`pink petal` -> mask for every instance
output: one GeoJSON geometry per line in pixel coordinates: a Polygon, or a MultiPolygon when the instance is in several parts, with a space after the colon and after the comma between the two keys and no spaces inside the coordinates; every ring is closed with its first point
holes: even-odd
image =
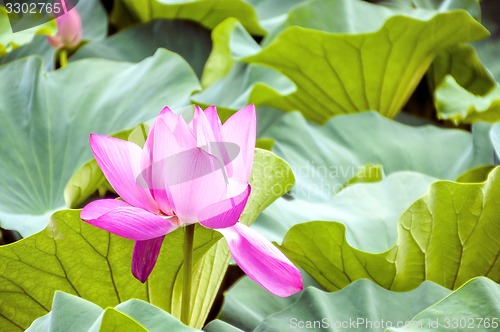
{"type": "Polygon", "coordinates": [[[62,41],[60,36],[54,35],[56,36],[48,36],[46,37],[48,42],[52,47],[57,48],[62,48],[64,45],[62,41]]]}
{"type": "Polygon", "coordinates": [[[227,183],[227,179],[222,162],[200,148],[195,148],[181,152],[169,158],[166,167],[167,171],[167,183],[175,210],[176,214],[182,223],[192,223],[197,221],[198,214],[207,207],[226,198],[227,183]]]}
{"type": "Polygon", "coordinates": [[[224,141],[222,133],[222,124],[220,119],[217,113],[215,106],[209,106],[204,112],[208,121],[209,125],[211,126],[215,141],[210,143],[210,148],[209,153],[224,161],[224,164],[227,170],[228,174],[232,174],[232,168],[231,161],[239,155],[240,151],[240,147],[236,144],[224,141]]]}
{"type": "Polygon", "coordinates": [[[94,201],[85,206],[80,213],[80,217],[85,220],[96,219],[100,217],[110,211],[116,208],[130,206],[129,204],[122,200],[114,199],[103,199],[94,201]]]}
{"type": "Polygon", "coordinates": [[[134,143],[110,137],[94,134],[90,134],[90,145],[96,161],[113,188],[125,201],[131,205],[142,208],[154,213],[158,210],[157,205],[151,196],[148,189],[138,183],[138,178],[140,174],[140,163],[142,150],[134,143]]]}
{"type": "Polygon", "coordinates": [[[205,114],[209,124],[212,129],[213,134],[214,132],[215,141],[219,142],[222,141],[222,135],[221,131],[222,125],[221,121],[217,113],[216,107],[215,106],[211,106],[204,110],[205,114]]]}
{"type": "MultiPolygon", "coordinates": [[[[177,141],[173,134],[173,130],[178,120],[177,116],[170,117],[170,115],[166,115],[166,117],[159,116],[151,128],[144,146],[141,158],[141,173],[140,178],[145,187],[149,188],[151,194],[154,199],[163,213],[171,215],[173,208],[165,178],[166,170],[164,161],[168,156],[179,152],[180,148],[178,146],[177,141]],[[166,122],[169,121],[170,127],[166,122]]],[[[171,111],[166,114],[173,114],[171,111]]]]}
{"type": "Polygon", "coordinates": [[[225,237],[234,260],[245,273],[264,288],[275,295],[282,297],[286,297],[295,294],[303,289],[302,277],[299,271],[284,254],[280,251],[270,242],[255,231],[244,224],[236,223],[234,226],[217,230],[225,237]]]}
{"type": "Polygon", "coordinates": [[[58,26],[57,36],[60,36],[61,40],[65,47],[69,47],[71,48],[75,47],[80,43],[82,36],[82,28],[81,19],[79,14],[75,7],[70,10],[61,16],[56,18],[56,22],[58,26]]]}
{"type": "Polygon", "coordinates": [[[87,205],[82,211],[80,216],[85,222],[105,230],[122,237],[134,240],[147,240],[164,235],[176,228],[174,221],[175,217],[171,220],[165,217],[161,217],[151,213],[143,209],[131,206],[119,206],[112,208],[103,214],[100,214],[113,206],[108,200],[97,200],[87,205]]]}
{"type": "Polygon", "coordinates": [[[211,153],[210,149],[211,143],[216,142],[216,141],[211,125],[208,120],[205,114],[200,107],[196,106],[192,122],[193,129],[196,136],[197,142],[197,146],[202,148],[209,153],[211,153]]]}
{"type": "Polygon", "coordinates": [[[197,146],[196,142],[196,138],[194,133],[182,117],[180,116],[175,128],[174,129],[174,136],[176,137],[178,145],[183,148],[186,149],[192,148],[197,146]]]}
{"type": "Polygon", "coordinates": [[[199,221],[203,226],[214,229],[229,227],[235,225],[238,221],[246,205],[251,189],[250,185],[247,185],[244,191],[238,195],[214,204],[204,209],[198,216],[199,221]]]}
{"type": "Polygon", "coordinates": [[[132,273],[137,279],[143,283],[147,280],[155,265],[160,252],[161,246],[165,236],[161,236],[148,240],[140,241],[136,241],[135,243],[132,260],[132,273]]]}
{"type": "Polygon", "coordinates": [[[248,181],[251,171],[253,163],[256,135],[256,116],[254,104],[251,104],[238,111],[225,122],[222,127],[222,134],[225,141],[234,143],[238,145],[240,149],[240,153],[231,163],[231,168],[229,168],[229,175],[243,181],[248,181]]]}

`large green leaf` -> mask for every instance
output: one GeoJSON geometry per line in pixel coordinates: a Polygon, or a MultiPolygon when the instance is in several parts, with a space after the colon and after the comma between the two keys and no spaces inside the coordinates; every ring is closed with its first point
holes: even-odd
{"type": "MultiPolygon", "coordinates": [[[[441,329],[445,328],[445,319],[461,318],[470,321],[470,317],[489,317],[490,327],[493,317],[498,317],[500,307],[497,300],[500,286],[487,278],[479,277],[468,282],[454,292],[429,281],[425,281],[417,288],[408,292],[395,292],[386,290],[367,280],[358,280],[337,292],[327,293],[309,285],[301,294],[285,299],[268,294],[248,278],[242,279],[226,293],[223,307],[218,319],[209,323],[204,329],[208,332],[257,331],[283,331],[284,326],[297,331],[311,331],[305,327],[306,322],[324,321],[323,329],[316,328],[315,330],[342,331],[353,329],[372,331],[383,331],[387,328],[391,331],[420,331],[424,328],[435,329],[439,327],[428,324],[432,321],[441,320],[441,329]],[[392,326],[402,325],[411,321],[416,323],[412,325],[421,329],[400,328],[389,329],[392,326]],[[298,326],[298,321],[304,322],[303,329],[298,326]]],[[[481,329],[485,325],[480,326],[476,323],[475,327],[481,329]]]]}
{"type": "Polygon", "coordinates": [[[491,33],[491,37],[474,43],[472,44],[477,51],[481,60],[491,72],[495,78],[496,81],[500,83],[500,61],[498,61],[498,44],[500,41],[500,23],[498,19],[500,16],[500,8],[497,1],[493,0],[481,0],[482,18],[482,22],[491,33]]]}
{"type": "Polygon", "coordinates": [[[260,25],[267,31],[272,31],[278,26],[286,20],[291,9],[295,6],[301,3],[304,3],[308,0],[245,0],[249,3],[254,7],[258,17],[260,25]]]}
{"type": "Polygon", "coordinates": [[[447,76],[443,83],[436,89],[436,105],[439,117],[443,119],[448,119],[458,123],[472,123],[478,121],[482,121],[495,122],[500,120],[500,85],[496,86],[483,96],[476,95],[459,85],[452,76],[447,76]]]}
{"type": "Polygon", "coordinates": [[[119,304],[114,308],[108,308],[104,310],[93,303],[76,296],[63,292],[57,291],[54,295],[51,312],[35,320],[27,330],[29,332],[63,332],[70,331],[74,332],[101,331],[113,330],[114,327],[123,330],[129,331],[133,329],[152,332],[170,329],[181,332],[189,332],[200,331],[188,327],[166,312],[146,302],[134,299],[119,304]]]}
{"type": "Polygon", "coordinates": [[[291,330],[305,331],[311,330],[313,326],[305,327],[307,321],[311,325],[315,321],[323,322],[321,326],[315,326],[315,330],[342,331],[357,328],[349,321],[354,321],[359,330],[376,331],[382,331],[388,326],[376,328],[366,326],[360,321],[356,322],[358,318],[365,318],[365,323],[372,322],[389,321],[395,325],[399,321],[409,321],[417,313],[438,301],[450,293],[447,289],[431,282],[425,282],[417,288],[409,292],[403,293],[389,291],[380,287],[368,280],[359,280],[337,292],[327,293],[315,287],[308,286],[302,293],[287,299],[281,299],[271,295],[264,294],[256,284],[246,279],[239,281],[226,295],[225,302],[219,320],[208,324],[205,328],[208,332],[216,331],[229,332],[232,328],[220,328],[222,321],[232,327],[245,331],[282,331],[284,326],[291,330]],[[347,321],[347,326],[338,326],[334,324],[341,324],[347,321]]]}
{"type": "Polygon", "coordinates": [[[480,61],[476,52],[470,45],[456,45],[445,50],[436,57],[429,71],[429,76],[431,88],[434,89],[439,86],[448,75],[451,75],[459,85],[472,93],[479,95],[483,95],[490,91],[495,86],[495,82],[492,76],[480,61]]]}
{"type": "Polygon", "coordinates": [[[292,8],[286,21],[263,40],[263,50],[233,22],[224,22],[213,31],[214,47],[204,72],[203,84],[207,89],[194,97],[195,101],[204,104],[217,103],[234,110],[250,102],[260,105],[269,105],[286,111],[300,110],[310,119],[321,123],[337,114],[370,110],[376,110],[389,117],[394,117],[410,96],[436,55],[451,45],[487,36],[487,31],[465,11],[459,10],[448,12],[424,10],[394,10],[360,1],[337,0],[333,1],[315,0],[292,8]],[[285,75],[296,85],[296,89],[284,78],[275,71],[285,75]],[[251,66],[241,65],[239,61],[251,64],[251,66]]]}
{"type": "MultiPolygon", "coordinates": [[[[224,302],[216,321],[213,321],[203,328],[206,331],[221,331],[226,329],[220,327],[221,324],[226,326],[227,329],[230,326],[239,331],[252,331],[267,317],[295,303],[302,293],[297,293],[291,296],[284,298],[276,296],[266,291],[247,276],[245,276],[235,283],[224,296],[224,302]]],[[[318,284],[305,273],[302,270],[303,282],[304,288],[310,287],[321,288],[318,284]]]]}
{"type": "Polygon", "coordinates": [[[500,124],[496,123],[498,124],[493,125],[490,132],[490,136],[492,143],[493,147],[494,147],[497,158],[497,161],[499,157],[500,159],[500,124]]]}
{"type": "Polygon", "coordinates": [[[445,330],[462,331],[481,330],[485,331],[496,330],[500,327],[500,286],[496,283],[486,278],[479,277],[472,280],[434,305],[426,309],[414,317],[407,327],[390,329],[387,331],[403,331],[407,332],[414,331],[421,331],[421,327],[436,330],[445,330]]]}
{"type": "Polygon", "coordinates": [[[443,11],[447,11],[455,9],[464,9],[468,11],[474,18],[478,19],[481,15],[481,9],[480,5],[479,0],[450,0],[446,1],[438,0],[381,0],[380,3],[389,7],[393,8],[406,9],[417,8],[443,11]]]}
{"type": "Polygon", "coordinates": [[[87,136],[92,132],[107,134],[130,127],[154,117],[167,104],[174,107],[188,104],[188,96],[199,86],[195,75],[187,64],[178,55],[165,51],[158,51],[155,55],[137,64],[126,63],[95,59],[78,61],[61,70],[45,73],[42,69],[43,63],[39,58],[33,57],[0,66],[0,76],[12,83],[0,86],[0,121],[4,127],[0,134],[0,152],[3,157],[0,163],[0,172],[5,175],[0,180],[0,223],[2,227],[18,230],[24,237],[44,228],[53,211],[64,207],[63,189],[75,170],[91,157],[87,136]]]}
{"type": "Polygon", "coordinates": [[[229,18],[214,29],[212,33],[213,49],[204,68],[202,79],[202,84],[206,89],[194,95],[192,99],[195,103],[207,106],[214,104],[226,110],[237,110],[247,105],[251,101],[258,104],[274,97],[277,90],[280,94],[286,95],[296,91],[293,83],[283,75],[271,69],[255,64],[248,65],[237,60],[260,51],[260,47],[237,20],[233,18],[229,18]]]}
{"type": "MultiPolygon", "coordinates": [[[[180,229],[167,235],[156,267],[146,283],[142,284],[133,277],[130,271],[130,264],[133,241],[118,237],[81,221],[79,217],[80,210],[67,210],[55,213],[46,229],[41,232],[10,245],[0,247],[0,325],[10,329],[25,328],[36,318],[49,311],[53,293],[58,290],[78,295],[102,307],[114,306],[130,298],[142,299],[160,307],[176,317],[180,317],[180,299],[182,295],[182,275],[184,230],[180,229]]],[[[198,226],[195,231],[194,242],[194,266],[190,326],[201,327],[204,323],[223,277],[230,257],[226,244],[218,232],[198,226]]],[[[268,151],[257,149],[250,182],[253,189],[241,221],[250,225],[254,218],[275,199],[284,194],[293,183],[293,176],[288,165],[268,151]]]]}
{"type": "Polygon", "coordinates": [[[72,295],[59,291],[55,291],[52,306],[52,310],[47,314],[35,320],[26,331],[30,332],[53,331],[67,331],[71,330],[76,332],[81,331],[88,331],[92,326],[94,322],[104,310],[93,303],[72,295]]]}
{"type": "Polygon", "coordinates": [[[119,331],[142,332],[147,332],[147,330],[136,321],[128,316],[113,308],[106,308],[102,315],[89,331],[90,332],[113,331],[119,331]]]}
{"type": "Polygon", "coordinates": [[[242,0],[135,0],[120,0],[116,1],[111,16],[111,21],[120,27],[132,24],[135,22],[146,22],[151,20],[160,18],[169,19],[182,19],[195,21],[207,28],[211,29],[224,20],[229,17],[235,17],[244,25],[247,30],[253,34],[261,35],[267,33],[258,22],[257,13],[252,5],[242,0]]]}
{"type": "Polygon", "coordinates": [[[169,330],[183,332],[193,332],[198,330],[190,328],[183,324],[174,317],[161,309],[143,301],[133,299],[115,306],[116,309],[134,319],[146,328],[150,332],[159,332],[169,330]]]}
{"type": "MultiPolygon", "coordinates": [[[[18,32],[14,34],[10,33],[2,34],[0,29],[0,44],[11,39],[15,44],[21,46],[16,48],[4,56],[0,58],[0,65],[9,62],[31,55],[39,55],[43,57],[45,61],[45,69],[52,70],[54,66],[54,57],[56,50],[48,44],[45,36],[33,36],[33,32],[40,29],[40,27],[35,28],[18,32]]],[[[107,17],[103,8],[98,0],[86,0],[84,1],[79,1],[75,8],[79,13],[81,17],[83,34],[82,38],[87,41],[103,39],[107,33],[107,17]]],[[[54,33],[57,28],[53,20],[46,24],[50,27],[50,32],[54,33]]],[[[2,19],[0,14],[0,27],[3,23],[2,19]]]]}
{"type": "Polygon", "coordinates": [[[138,1],[124,0],[116,1],[112,14],[112,22],[121,27],[125,26],[138,22],[144,22],[157,18],[182,19],[193,20],[208,28],[214,28],[217,24],[230,17],[233,17],[241,21],[247,30],[254,35],[262,35],[273,29],[286,20],[288,12],[294,6],[307,0],[304,0],[212,0],[144,0],[138,1]]]}
{"type": "Polygon", "coordinates": [[[487,166],[482,166],[474,168],[470,170],[459,176],[456,180],[456,182],[469,183],[480,183],[486,181],[491,171],[495,169],[495,166],[489,165],[487,166]]]}
{"type": "Polygon", "coordinates": [[[315,202],[313,200],[301,199],[295,196],[296,191],[292,190],[293,197],[287,202],[285,198],[268,209],[255,225],[254,228],[271,240],[280,242],[290,228],[299,223],[310,219],[327,220],[334,219],[347,227],[346,239],[350,244],[362,250],[374,252],[384,251],[390,249],[397,238],[397,232],[396,227],[398,218],[412,203],[426,193],[430,184],[437,179],[419,173],[411,172],[398,172],[390,175],[377,183],[360,183],[347,187],[327,201],[315,202]],[[379,234],[376,241],[366,241],[372,234],[379,234]]]}
{"type": "MultiPolygon", "coordinates": [[[[484,183],[463,183],[440,181],[432,184],[428,193],[412,205],[401,217],[398,222],[398,238],[393,248],[383,253],[374,253],[364,252],[352,247],[345,239],[345,225],[333,222],[312,222],[296,225],[286,234],[281,248],[296,263],[303,268],[317,281],[328,290],[337,290],[357,279],[368,278],[385,288],[399,291],[412,289],[425,280],[429,280],[451,289],[456,289],[472,278],[478,276],[486,276],[495,281],[500,281],[500,240],[493,235],[500,231],[499,208],[497,202],[500,196],[500,168],[496,167],[484,183]]],[[[381,234],[373,233],[365,236],[364,241],[377,241],[381,234]]]]}
{"type": "Polygon", "coordinates": [[[265,104],[284,110],[301,110],[307,118],[319,122],[324,122],[334,115],[370,110],[376,110],[388,117],[394,117],[406,102],[436,55],[447,47],[488,36],[487,31],[465,11],[459,10],[444,13],[418,10],[401,13],[359,1],[345,0],[333,1],[317,0],[296,8],[295,15],[290,14],[290,24],[259,53],[243,60],[249,63],[255,63],[271,67],[289,77],[297,86],[297,92],[284,97],[276,93],[274,100],[265,104]],[[342,16],[341,20],[331,19],[331,13],[342,16]]]}
{"type": "Polygon", "coordinates": [[[180,21],[154,20],[155,21],[142,24],[126,29],[104,40],[89,43],[80,48],[70,59],[74,61],[79,59],[86,58],[97,57],[120,61],[138,62],[155,53],[158,48],[164,48],[177,53],[183,57],[191,66],[200,77],[211,48],[211,44],[209,31],[192,22],[180,21]]]}
{"type": "Polygon", "coordinates": [[[27,44],[13,50],[3,56],[0,56],[0,64],[5,64],[25,57],[33,55],[37,55],[43,58],[44,62],[44,68],[49,71],[54,69],[55,63],[54,58],[57,50],[48,44],[46,37],[47,36],[35,35],[31,42],[27,44]]]}
{"type": "Polygon", "coordinates": [[[378,226],[387,230],[378,241],[355,241],[366,250],[384,251],[392,246],[396,236],[395,224],[399,217],[410,204],[426,191],[433,178],[454,180],[461,174],[473,167],[495,163],[489,135],[489,126],[481,123],[473,125],[473,134],[460,130],[443,129],[432,126],[414,127],[401,124],[387,119],[374,112],[369,112],[336,117],[322,126],[307,123],[300,113],[281,114],[267,121],[268,109],[259,112],[260,136],[273,138],[275,142],[273,150],[292,165],[297,182],[289,195],[279,199],[261,215],[254,226],[272,240],[279,243],[290,227],[297,223],[312,220],[333,220],[360,225],[368,230],[378,226]],[[367,164],[379,164],[387,175],[402,171],[411,171],[425,174],[401,174],[390,176],[380,183],[353,186],[342,189],[367,164]]]}

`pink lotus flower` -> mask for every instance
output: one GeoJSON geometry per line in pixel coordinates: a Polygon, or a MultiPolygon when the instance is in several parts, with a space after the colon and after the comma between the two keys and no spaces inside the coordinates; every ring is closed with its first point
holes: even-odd
{"type": "Polygon", "coordinates": [[[236,113],[222,125],[214,106],[209,107],[204,112],[197,106],[192,120],[188,125],[184,119],[165,107],[151,128],[143,149],[131,142],[94,134],[90,138],[90,145],[97,162],[110,183],[123,200],[105,199],[92,202],[81,211],[81,218],[86,222],[118,235],[135,241],[132,263],[132,272],[141,282],[145,282],[154,267],[165,235],[179,227],[199,222],[202,226],[219,231],[224,237],[235,261],[247,275],[273,294],[284,297],[300,291],[303,287],[301,274],[285,255],[267,240],[252,229],[238,221],[250,194],[251,189],[248,181],[252,168],[256,135],[256,117],[254,105],[249,105],[236,113]]]}
{"type": "MultiPolygon", "coordinates": [[[[73,48],[79,45],[81,41],[82,37],[82,28],[81,19],[79,14],[75,7],[55,19],[58,27],[57,33],[53,36],[47,36],[47,39],[50,45],[56,48],[73,48]]],[[[65,6],[63,0],[62,2],[63,6],[65,6]]]]}

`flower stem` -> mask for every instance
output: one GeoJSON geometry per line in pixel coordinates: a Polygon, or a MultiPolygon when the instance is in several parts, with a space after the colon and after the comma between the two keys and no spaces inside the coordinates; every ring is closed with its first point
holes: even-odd
{"type": "Polygon", "coordinates": [[[59,53],[59,56],[60,68],[64,68],[67,64],[67,50],[65,49],[61,49],[59,53]]]}
{"type": "Polygon", "coordinates": [[[185,324],[189,326],[190,316],[191,289],[192,277],[192,264],[193,244],[195,224],[192,224],[185,226],[184,245],[184,263],[183,286],[182,294],[181,313],[181,321],[185,324]]]}

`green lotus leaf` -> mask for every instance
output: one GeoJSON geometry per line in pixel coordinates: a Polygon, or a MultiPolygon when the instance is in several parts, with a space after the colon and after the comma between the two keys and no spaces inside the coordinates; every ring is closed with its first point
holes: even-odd
{"type": "Polygon", "coordinates": [[[338,114],[375,110],[388,117],[395,117],[408,99],[436,56],[449,47],[465,42],[486,37],[489,33],[464,10],[395,10],[361,1],[339,0],[335,1],[315,0],[292,8],[286,21],[264,38],[262,50],[235,22],[224,22],[213,33],[214,48],[204,70],[203,85],[208,88],[192,98],[196,102],[204,104],[216,103],[233,110],[251,102],[257,105],[268,105],[285,111],[300,110],[309,119],[321,123],[338,114]],[[252,66],[245,66],[238,63],[243,62],[252,66]],[[289,83],[282,75],[289,77],[289,83]],[[269,67],[260,70],[260,66],[269,67]]]}
{"type": "Polygon", "coordinates": [[[97,305],[73,295],[64,292],[56,291],[52,303],[52,310],[47,314],[35,320],[26,331],[28,332],[57,331],[88,331],[92,326],[94,322],[99,316],[102,313],[103,309],[97,305]]]}
{"type": "Polygon", "coordinates": [[[500,14],[500,10],[496,1],[486,0],[488,1],[481,1],[482,17],[482,23],[491,33],[491,37],[473,43],[473,47],[477,50],[479,56],[484,65],[490,70],[496,81],[500,83],[500,63],[498,60],[498,44],[500,40],[500,25],[498,19],[500,14]]]}
{"type": "Polygon", "coordinates": [[[458,84],[452,76],[448,76],[437,89],[435,93],[436,99],[436,105],[439,118],[444,119],[451,120],[457,123],[472,123],[479,121],[495,122],[500,120],[500,85],[496,86],[483,96],[474,94],[469,91],[458,84]]]}
{"type": "Polygon", "coordinates": [[[226,117],[250,103],[261,104],[270,99],[275,98],[276,93],[286,95],[295,91],[295,85],[285,76],[271,69],[261,66],[252,64],[250,65],[236,61],[260,51],[260,47],[236,19],[230,18],[217,26],[212,33],[212,38],[214,46],[203,71],[202,85],[206,88],[192,97],[194,103],[205,106],[216,105],[225,111],[226,117]]]}
{"type": "Polygon", "coordinates": [[[368,11],[369,4],[359,3],[359,7],[365,6],[364,15],[352,15],[356,18],[352,24],[349,14],[353,11],[343,9],[353,7],[344,1],[314,1],[307,6],[299,7],[301,11],[306,12],[328,14],[334,12],[344,13],[349,29],[339,23],[331,23],[312,14],[301,14],[308,19],[295,22],[303,26],[290,26],[274,38],[260,53],[244,59],[247,63],[255,63],[271,67],[290,78],[298,88],[296,93],[265,103],[282,110],[301,110],[308,119],[322,123],[334,115],[371,110],[376,110],[388,117],[396,116],[414,90],[436,55],[449,46],[485,37],[488,35],[487,31],[465,11],[459,10],[442,13],[433,13],[426,11],[414,11],[412,17],[395,13],[388,15],[386,10],[368,11]],[[369,12],[372,32],[357,31],[363,21],[366,26],[366,18],[369,12]],[[375,25],[383,19],[385,23],[375,30],[375,25]],[[320,28],[325,31],[314,30],[320,28]]]}
{"type": "MultiPolygon", "coordinates": [[[[287,231],[295,224],[311,220],[334,220],[347,224],[352,223],[353,227],[348,227],[348,235],[353,230],[365,230],[368,235],[375,227],[380,227],[386,232],[376,241],[356,241],[355,245],[365,250],[384,251],[392,246],[396,238],[396,223],[401,214],[417,199],[427,191],[430,184],[437,179],[453,180],[473,167],[494,164],[494,151],[491,145],[490,124],[478,123],[473,126],[473,133],[452,129],[444,129],[429,125],[416,127],[401,124],[387,119],[374,112],[368,112],[336,117],[322,126],[308,123],[300,113],[278,113],[273,116],[269,109],[258,111],[260,131],[258,136],[274,138],[275,142],[273,151],[290,163],[296,179],[296,184],[289,194],[279,199],[262,214],[253,226],[273,241],[280,243],[287,231]],[[382,182],[347,186],[356,174],[365,168],[367,164],[381,165],[382,169],[373,176],[388,175],[382,182]]],[[[349,235],[350,242],[355,240],[349,235]]]]}
{"type": "MultiPolygon", "coordinates": [[[[245,276],[238,281],[225,293],[223,306],[216,320],[211,322],[203,328],[206,332],[216,331],[252,331],[267,317],[295,303],[300,297],[303,292],[284,298],[276,296],[266,291],[247,276],[245,276]]],[[[311,288],[322,289],[315,281],[302,271],[303,281],[304,288],[311,288]]]]}
{"type": "Polygon", "coordinates": [[[26,331],[31,332],[59,332],[73,331],[77,332],[98,331],[118,329],[128,331],[133,330],[155,332],[163,331],[166,329],[182,332],[191,332],[200,330],[190,328],[180,322],[174,317],[161,309],[141,300],[132,299],[119,304],[113,308],[107,308],[105,310],[93,303],[76,296],[67,293],[56,291],[50,312],[34,321],[26,331]]]}
{"type": "Polygon", "coordinates": [[[140,24],[123,30],[112,36],[106,39],[92,42],[85,45],[78,50],[70,59],[72,61],[84,58],[89,58],[96,57],[119,61],[138,62],[154,54],[158,48],[165,48],[182,56],[191,66],[200,78],[205,63],[208,57],[211,47],[210,35],[209,31],[192,22],[180,21],[157,20],[143,24],[140,24]]]}
{"type": "Polygon", "coordinates": [[[132,299],[120,304],[115,307],[115,309],[134,319],[146,328],[150,332],[159,332],[167,330],[182,332],[190,332],[199,331],[199,330],[191,328],[185,325],[168,313],[155,306],[143,301],[132,299]]]}
{"type": "MultiPolygon", "coordinates": [[[[345,226],[339,223],[316,221],[293,226],[285,237],[281,248],[293,261],[308,272],[317,282],[330,291],[340,289],[358,279],[367,278],[388,289],[402,291],[413,289],[426,279],[451,289],[457,289],[472,277],[485,276],[497,282],[500,280],[500,263],[497,259],[500,251],[500,240],[491,235],[498,233],[500,226],[499,214],[497,201],[500,194],[500,168],[496,167],[490,174],[486,182],[480,183],[461,183],[446,181],[440,181],[432,184],[428,193],[412,205],[398,220],[398,238],[394,247],[383,253],[365,252],[352,247],[345,238],[345,226]]],[[[364,236],[364,241],[377,241],[382,234],[373,232],[364,236]]]]}
{"type": "Polygon", "coordinates": [[[115,3],[111,16],[111,22],[121,27],[133,24],[135,22],[146,22],[155,19],[179,19],[195,21],[207,28],[211,29],[224,20],[229,17],[234,17],[240,21],[251,34],[262,35],[267,32],[259,23],[255,8],[248,2],[241,0],[138,0],[120,0],[115,3]]]}
{"type": "Polygon", "coordinates": [[[136,321],[128,316],[113,308],[106,308],[103,313],[103,314],[98,320],[92,327],[88,332],[114,331],[146,332],[148,331],[136,321]]]}
{"type": "Polygon", "coordinates": [[[483,95],[489,92],[495,86],[495,82],[490,72],[484,66],[481,62],[474,48],[468,45],[458,45],[449,48],[438,55],[435,59],[429,71],[430,86],[433,90],[437,87],[446,79],[447,75],[451,75],[460,86],[472,93],[478,95],[483,95]]]}
{"type": "Polygon", "coordinates": [[[383,179],[383,166],[381,165],[373,164],[369,163],[360,168],[356,174],[342,187],[346,187],[358,183],[365,183],[378,182],[383,179]]]}
{"type": "Polygon", "coordinates": [[[24,237],[44,228],[50,216],[54,211],[65,207],[63,194],[65,186],[75,171],[91,157],[88,140],[89,132],[108,134],[132,127],[156,116],[166,104],[173,107],[187,105],[190,93],[200,86],[192,70],[180,56],[161,49],[154,56],[135,64],[98,59],[89,59],[76,62],[61,70],[47,73],[42,70],[43,64],[39,57],[30,57],[0,66],[0,76],[13,83],[0,86],[0,120],[4,127],[0,134],[0,152],[3,157],[0,166],[0,172],[5,175],[0,180],[0,225],[5,228],[18,230],[24,237]]]}
{"type": "Polygon", "coordinates": [[[486,331],[499,329],[500,325],[499,319],[500,315],[500,308],[498,300],[500,296],[500,286],[496,283],[484,277],[478,277],[469,281],[457,290],[453,292],[437,303],[424,310],[417,315],[409,322],[407,327],[397,328],[388,328],[388,332],[401,332],[420,331],[424,328],[436,330],[442,330],[449,329],[455,331],[469,331],[473,329],[486,331]]]}
{"type": "Polygon", "coordinates": [[[467,11],[472,16],[477,19],[479,19],[481,15],[481,8],[479,0],[450,0],[446,1],[436,0],[382,0],[380,4],[393,8],[404,9],[419,8],[423,9],[432,10],[447,11],[457,9],[463,9],[467,11]]]}
{"type": "Polygon", "coordinates": [[[293,7],[306,2],[308,2],[304,0],[245,0],[249,3],[254,7],[258,17],[260,25],[267,31],[272,31],[275,29],[287,19],[288,15],[293,8],[293,7]]]}
{"type": "Polygon", "coordinates": [[[500,290],[498,284],[484,277],[474,278],[453,292],[430,281],[425,281],[417,288],[408,292],[399,292],[389,291],[380,287],[368,280],[358,280],[339,291],[328,293],[310,285],[301,293],[285,299],[268,294],[246,276],[236,284],[226,293],[223,307],[217,320],[211,322],[203,329],[208,332],[259,331],[282,331],[285,326],[296,331],[309,331],[316,323],[316,330],[321,330],[317,325],[321,323],[324,330],[335,331],[343,331],[350,329],[377,331],[404,331],[420,331],[426,328],[430,329],[445,328],[445,319],[451,319],[471,321],[469,317],[488,317],[488,321],[478,319],[473,326],[486,328],[485,323],[492,329],[493,318],[498,316],[500,310],[496,299],[500,290]],[[398,325],[408,324],[408,327],[394,328],[398,325]],[[436,326],[439,320],[442,324],[436,326]],[[411,330],[411,326],[418,328],[411,330]],[[310,324],[310,329],[305,325],[310,324]]]}
{"type": "Polygon", "coordinates": [[[137,22],[144,22],[159,18],[192,20],[210,29],[214,28],[218,24],[227,18],[232,17],[237,18],[252,35],[263,35],[279,26],[282,22],[286,20],[289,10],[294,6],[306,0],[221,0],[143,0],[137,1],[125,0],[121,0],[116,2],[111,15],[112,22],[120,27],[128,26],[137,22]]]}
{"type": "Polygon", "coordinates": [[[490,138],[496,154],[497,160],[500,158],[500,125],[498,124],[496,124],[492,126],[490,133],[490,138]]]}
{"type": "Polygon", "coordinates": [[[368,280],[357,280],[340,291],[328,293],[313,286],[308,286],[301,294],[297,294],[292,298],[282,299],[272,295],[268,295],[258,289],[258,285],[245,278],[232,287],[226,295],[223,308],[217,320],[208,324],[204,329],[208,332],[229,332],[234,330],[251,331],[281,331],[286,327],[291,330],[303,331],[312,330],[344,331],[351,329],[374,331],[383,331],[388,325],[381,326],[381,321],[390,322],[396,325],[398,321],[404,322],[409,321],[418,313],[442,299],[452,292],[443,287],[431,282],[425,282],[417,288],[409,292],[394,292],[384,289],[368,280]],[[365,324],[374,324],[377,321],[379,328],[365,324]]]}
{"type": "Polygon", "coordinates": [[[194,103],[206,106],[217,104],[219,109],[224,109],[227,116],[250,103],[260,104],[275,97],[276,93],[286,95],[295,91],[295,85],[285,76],[271,69],[261,66],[252,64],[250,65],[236,61],[260,51],[260,47],[237,20],[233,18],[229,18],[214,29],[212,33],[213,48],[204,69],[202,79],[203,90],[192,97],[194,103]]]}
{"type": "Polygon", "coordinates": [[[456,180],[456,182],[467,183],[478,183],[483,182],[487,180],[488,176],[495,167],[496,166],[487,165],[489,166],[482,166],[474,168],[470,170],[459,176],[456,180]]]}

